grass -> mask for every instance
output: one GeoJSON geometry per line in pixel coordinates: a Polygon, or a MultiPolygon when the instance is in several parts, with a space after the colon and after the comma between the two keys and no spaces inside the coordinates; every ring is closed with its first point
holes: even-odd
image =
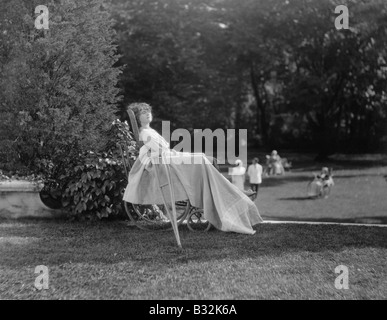
{"type": "Polygon", "coordinates": [[[379,227],[342,226],[338,225],[313,225],[261,224],[256,227],[257,232],[254,236],[212,231],[205,233],[190,232],[183,226],[180,233],[184,248],[181,252],[176,246],[172,231],[168,232],[149,233],[130,227],[119,221],[102,223],[92,222],[87,223],[25,220],[13,221],[0,222],[0,299],[7,299],[383,299],[387,298],[387,229],[379,227]],[[49,289],[40,291],[34,288],[35,277],[34,270],[39,264],[49,267],[49,289]],[[335,288],[335,269],[340,264],[349,268],[349,290],[339,290],[335,288]]]}
{"type": "Polygon", "coordinates": [[[264,180],[261,186],[257,203],[259,209],[265,219],[278,220],[326,221],[341,222],[370,223],[380,223],[387,224],[387,184],[383,175],[387,174],[387,167],[380,167],[345,169],[338,168],[334,172],[334,180],[335,184],[328,199],[311,199],[307,197],[306,191],[307,183],[313,179],[312,171],[317,173],[318,170],[295,169],[287,173],[282,177],[271,177],[264,180]]]}
{"type": "MultiPolygon", "coordinates": [[[[280,153],[293,162],[293,168],[283,176],[264,177],[259,192],[259,196],[256,203],[261,214],[267,220],[291,220],[366,223],[378,223],[387,224],[387,182],[385,176],[387,176],[387,155],[363,155],[353,156],[354,160],[347,159],[342,155],[338,155],[329,161],[322,163],[313,162],[314,155],[302,154],[280,153]],[[313,178],[313,173],[320,173],[322,166],[332,167],[335,184],[328,199],[312,199],[307,196],[307,185],[313,178]]],[[[227,165],[221,168],[223,174],[227,177],[227,165]]],[[[264,154],[252,154],[260,159],[264,159],[264,154]]],[[[250,188],[247,180],[244,188],[250,188]]]]}
{"type": "MultiPolygon", "coordinates": [[[[105,222],[76,222],[24,219],[20,220],[0,220],[0,299],[387,299],[387,227],[330,225],[284,224],[260,224],[255,227],[256,235],[246,235],[213,231],[206,233],[189,232],[185,226],[180,226],[180,234],[184,250],[178,249],[172,232],[144,232],[119,221],[105,222]],[[34,270],[39,264],[49,267],[49,289],[38,291],[34,286],[35,277],[34,270]],[[336,277],[335,268],[340,265],[348,266],[349,273],[349,290],[337,290],[334,285],[336,277]]],[[[315,165],[307,161],[282,177],[266,178],[261,187],[257,201],[258,208],[265,219],[386,223],[387,209],[387,184],[383,177],[387,172],[387,167],[382,165],[373,166],[338,162],[327,165],[334,168],[336,186],[328,199],[311,200],[306,198],[306,184],[323,164],[315,165]]]]}

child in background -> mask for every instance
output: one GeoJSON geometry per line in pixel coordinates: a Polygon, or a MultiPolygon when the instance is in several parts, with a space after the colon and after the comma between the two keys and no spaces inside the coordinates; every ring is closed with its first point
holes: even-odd
{"type": "Polygon", "coordinates": [[[332,177],[328,168],[327,167],[323,167],[321,171],[321,174],[317,175],[317,177],[321,182],[322,187],[324,187],[333,186],[334,184],[332,177]]]}
{"type": "Polygon", "coordinates": [[[248,168],[247,175],[249,176],[250,186],[252,190],[252,191],[256,192],[256,197],[258,194],[259,184],[263,183],[262,182],[262,173],[263,169],[261,165],[259,164],[259,160],[258,158],[254,158],[252,163],[248,168]]]}
{"type": "Polygon", "coordinates": [[[327,198],[331,187],[334,185],[333,179],[330,171],[327,167],[323,167],[320,174],[316,175],[315,173],[314,178],[314,179],[308,186],[308,196],[311,197],[318,197],[323,196],[327,198]]]}
{"type": "Polygon", "coordinates": [[[243,162],[239,159],[235,161],[235,163],[236,167],[232,168],[229,171],[229,175],[231,175],[231,182],[241,190],[244,191],[244,185],[246,169],[247,168],[243,167],[243,162]]]}

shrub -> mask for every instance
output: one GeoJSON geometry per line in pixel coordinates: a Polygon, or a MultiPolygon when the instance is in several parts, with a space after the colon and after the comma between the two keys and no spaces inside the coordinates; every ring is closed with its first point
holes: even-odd
{"type": "Polygon", "coordinates": [[[67,210],[70,217],[76,218],[87,219],[115,217],[119,216],[122,211],[122,196],[127,183],[129,163],[137,157],[137,147],[132,135],[127,124],[115,119],[107,135],[109,137],[108,142],[103,151],[99,152],[88,151],[80,154],[66,166],[62,166],[62,172],[55,171],[55,175],[61,175],[47,180],[46,188],[54,198],[57,197],[62,203],[63,207],[67,210]]]}
{"type": "Polygon", "coordinates": [[[94,153],[91,152],[79,158],[85,163],[78,165],[70,171],[68,176],[63,176],[68,182],[62,196],[62,203],[71,216],[84,216],[89,218],[95,215],[99,219],[119,214],[121,210],[122,195],[127,183],[125,172],[122,161],[115,156],[112,152],[102,153],[94,153]]]}
{"type": "Polygon", "coordinates": [[[38,0],[1,0],[0,6],[0,168],[6,171],[21,171],[51,176],[54,170],[59,172],[63,170],[62,165],[67,165],[83,151],[100,149],[105,143],[104,133],[113,119],[115,107],[120,99],[120,91],[117,84],[121,69],[114,66],[120,57],[116,54],[115,35],[112,21],[106,7],[107,3],[103,0],[63,0],[59,1],[49,0],[45,2],[50,12],[50,30],[39,30],[34,27],[35,7],[42,3],[38,0]]]}

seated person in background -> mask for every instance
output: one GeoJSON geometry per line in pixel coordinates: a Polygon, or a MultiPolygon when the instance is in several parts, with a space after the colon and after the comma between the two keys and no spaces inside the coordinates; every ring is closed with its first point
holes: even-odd
{"type": "Polygon", "coordinates": [[[325,195],[326,198],[328,196],[326,192],[326,191],[330,191],[328,189],[334,185],[333,179],[330,171],[327,167],[323,167],[320,174],[314,174],[314,179],[308,186],[308,195],[309,197],[313,197],[325,195]]]}
{"type": "Polygon", "coordinates": [[[270,156],[266,158],[268,159],[269,174],[272,175],[281,175],[285,173],[284,167],[283,167],[281,159],[276,150],[273,150],[270,156]]]}
{"type": "Polygon", "coordinates": [[[327,167],[323,167],[320,174],[316,176],[317,178],[318,179],[319,179],[322,186],[322,187],[326,187],[333,186],[334,184],[331,174],[328,168],[327,167]]]}

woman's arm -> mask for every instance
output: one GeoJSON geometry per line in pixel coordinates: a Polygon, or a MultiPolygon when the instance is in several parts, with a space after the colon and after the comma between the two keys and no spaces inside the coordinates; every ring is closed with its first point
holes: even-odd
{"type": "Polygon", "coordinates": [[[156,157],[161,156],[162,152],[169,149],[168,143],[156,132],[153,130],[147,129],[143,129],[140,134],[140,138],[144,143],[144,144],[148,150],[151,154],[149,155],[152,157],[156,157]]]}

